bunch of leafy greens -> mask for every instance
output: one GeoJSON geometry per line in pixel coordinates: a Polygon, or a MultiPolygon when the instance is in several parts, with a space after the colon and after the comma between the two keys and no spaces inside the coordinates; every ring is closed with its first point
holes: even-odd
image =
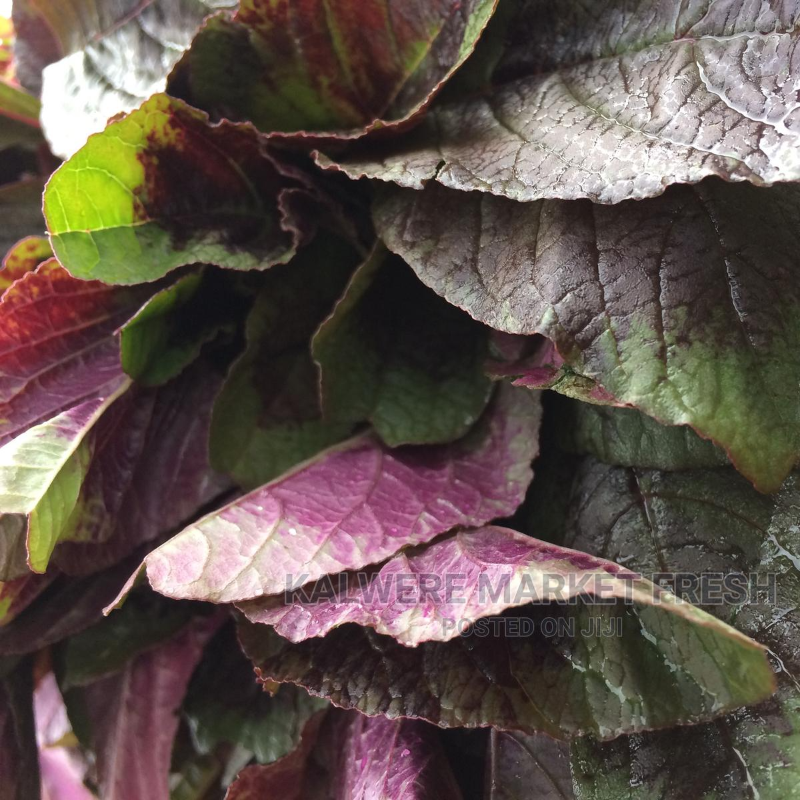
{"type": "Polygon", "coordinates": [[[13,21],[0,22],[0,244],[5,255],[0,279],[0,800],[98,797],[104,800],[469,800],[473,798],[776,800],[800,796],[800,429],[800,2],[794,0],[218,0],[14,0],[13,21]],[[737,578],[741,592],[715,599],[692,576],[737,578]]]}

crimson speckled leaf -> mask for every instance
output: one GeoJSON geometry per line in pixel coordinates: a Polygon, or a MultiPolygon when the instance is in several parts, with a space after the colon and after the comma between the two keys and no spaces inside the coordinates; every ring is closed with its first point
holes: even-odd
{"type": "Polygon", "coordinates": [[[332,0],[307,0],[301,3],[277,3],[266,0],[242,0],[233,21],[221,15],[207,21],[173,75],[168,89],[217,117],[251,121],[265,132],[339,132],[330,135],[347,138],[408,122],[425,109],[441,86],[470,53],[495,8],[496,0],[332,0]]]}
{"type": "Polygon", "coordinates": [[[426,641],[447,641],[459,635],[464,624],[532,602],[565,601],[584,594],[605,598],[625,598],[638,603],[655,603],[699,625],[709,622],[690,605],[675,602],[673,598],[619,565],[541,541],[506,528],[489,527],[461,532],[414,550],[402,551],[371,574],[337,576],[303,588],[293,595],[262,598],[238,605],[251,622],[272,624],[283,637],[295,642],[322,636],[344,623],[353,622],[393,637],[406,646],[415,646],[426,641]],[[458,576],[458,585],[446,586],[444,576],[458,576]]]}
{"type": "Polygon", "coordinates": [[[154,280],[180,266],[202,261],[233,269],[263,269],[291,258],[300,233],[281,200],[282,189],[295,184],[283,175],[251,125],[210,124],[205,114],[165,95],[154,95],[138,109],[112,123],[59,168],[49,180],[44,199],[44,210],[53,249],[60,262],[77,278],[97,278],[107,283],[130,284],[154,280]]]}
{"type": "Polygon", "coordinates": [[[246,349],[232,367],[214,408],[210,443],[212,464],[248,489],[260,486],[322,450],[351,435],[354,426],[350,421],[324,420],[320,409],[319,372],[312,359],[310,342],[314,333],[334,307],[360,257],[340,238],[320,234],[287,265],[279,265],[265,273],[246,323],[246,349]]]}
{"type": "Polygon", "coordinates": [[[52,250],[46,236],[29,236],[20,240],[8,251],[3,259],[0,271],[0,296],[17,280],[21,278],[26,274],[33,271],[43,262],[52,257],[52,250]]]}
{"type": "Polygon", "coordinates": [[[658,195],[671,183],[695,183],[711,175],[763,185],[800,179],[800,113],[795,99],[799,86],[797,58],[799,2],[744,3],[739,0],[688,2],[681,0],[598,0],[588,6],[581,0],[522,0],[518,17],[509,26],[504,55],[494,72],[493,85],[476,97],[447,104],[434,111],[409,140],[351,154],[338,166],[353,177],[376,177],[419,189],[432,178],[451,188],[487,192],[521,201],[588,198],[605,204],[658,195]]]}
{"type": "Polygon", "coordinates": [[[540,731],[561,739],[589,733],[604,740],[626,733],[711,719],[731,709],[765,700],[775,691],[775,681],[764,650],[751,640],[693,607],[687,617],[675,611],[685,606],[616,603],[598,605],[532,605],[502,619],[516,627],[517,635],[503,636],[489,624],[476,623],[477,634],[443,642],[426,642],[412,649],[362,626],[347,624],[323,636],[293,645],[268,626],[241,621],[239,638],[262,679],[295,683],[341,707],[356,709],[368,715],[420,718],[444,727],[496,727],[530,733],[540,731]]]}
{"type": "Polygon", "coordinates": [[[800,248],[800,190],[794,186],[777,186],[768,191],[746,185],[732,186],[719,181],[706,181],[694,187],[673,186],[660,198],[608,207],[587,202],[545,201],[523,204],[477,192],[461,193],[434,186],[422,192],[395,189],[376,208],[376,222],[387,245],[407,260],[426,284],[480,321],[508,333],[542,334],[551,339],[570,367],[601,385],[619,403],[634,406],[665,423],[689,425],[724,448],[738,468],[763,491],[775,491],[800,456],[800,363],[795,355],[800,346],[800,285],[796,278],[796,254],[800,248]]]}
{"type": "Polygon", "coordinates": [[[532,476],[531,463],[538,451],[539,399],[523,390],[508,387],[497,395],[480,422],[467,437],[449,445],[389,449],[370,435],[360,436],[319,455],[316,459],[194,523],[150,554],[143,564],[154,590],[171,597],[226,603],[282,592],[290,582],[293,587],[328,574],[378,563],[404,547],[429,541],[457,526],[473,526],[512,514],[522,501],[532,476]]]}
{"type": "Polygon", "coordinates": [[[388,256],[383,248],[376,250],[356,272],[336,308],[314,336],[312,350],[319,367],[323,412],[328,420],[354,423],[368,420],[387,445],[447,443],[465,435],[484,410],[493,392],[491,382],[483,373],[488,331],[425,287],[399,258],[388,256]]]}

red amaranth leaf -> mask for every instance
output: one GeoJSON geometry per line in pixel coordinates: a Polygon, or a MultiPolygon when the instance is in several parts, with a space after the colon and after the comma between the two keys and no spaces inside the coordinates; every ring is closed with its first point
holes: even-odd
{"type": "Polygon", "coordinates": [[[232,21],[222,14],[208,20],[171,77],[169,90],[217,117],[251,121],[264,132],[282,132],[310,137],[354,138],[382,128],[405,126],[421,113],[456,69],[468,57],[495,8],[497,0],[343,0],[276,3],[265,0],[242,0],[232,21]]]}
{"type": "Polygon", "coordinates": [[[538,451],[539,399],[523,390],[506,388],[499,393],[475,429],[465,438],[450,445],[388,449],[371,436],[363,436],[330,450],[304,466],[213,513],[190,526],[148,556],[144,563],[152,587],[167,596],[216,602],[232,602],[284,591],[288,581],[304,583],[324,575],[377,563],[406,546],[425,542],[455,527],[478,525],[513,513],[523,499],[532,475],[531,462],[538,451]]]}

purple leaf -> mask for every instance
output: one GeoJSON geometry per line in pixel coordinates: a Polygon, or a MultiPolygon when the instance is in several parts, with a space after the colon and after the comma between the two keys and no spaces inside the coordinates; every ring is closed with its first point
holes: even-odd
{"type": "Polygon", "coordinates": [[[201,359],[167,384],[156,389],[133,390],[101,423],[101,437],[82,487],[75,512],[70,520],[69,539],[58,546],[54,555],[55,564],[67,574],[84,575],[117,563],[141,545],[182,524],[203,506],[228,488],[228,482],[210,468],[208,461],[208,440],[212,406],[221,384],[221,377],[201,359]]]}
{"type": "MultiPolygon", "coordinates": [[[[446,641],[459,635],[461,624],[501,613],[505,609],[529,603],[563,600],[585,594],[606,598],[632,597],[636,602],[669,601],[654,585],[614,563],[541,541],[505,528],[487,527],[455,534],[412,551],[402,551],[369,576],[364,573],[322,579],[317,586],[303,587],[290,598],[280,596],[256,599],[238,605],[251,622],[272,624],[283,637],[295,642],[322,635],[350,621],[391,636],[404,645],[415,646],[424,641],[446,641]]],[[[681,605],[674,610],[691,614],[693,607],[681,605]]]]}
{"type": "Polygon", "coordinates": [[[97,755],[97,771],[101,797],[105,800],[169,800],[168,778],[173,741],[178,728],[178,711],[192,673],[202,654],[203,649],[223,620],[220,615],[209,618],[199,618],[182,633],[171,641],[130,661],[122,672],[91,685],[84,690],[84,698],[91,725],[91,739],[97,755]]]}
{"type": "Polygon", "coordinates": [[[217,602],[233,602],[284,591],[288,581],[298,585],[326,574],[376,564],[406,546],[425,542],[457,526],[475,526],[513,513],[521,502],[532,476],[530,465],[538,450],[539,398],[522,390],[507,388],[500,392],[475,429],[468,436],[452,445],[388,449],[371,436],[362,436],[320,455],[317,459],[193,524],[149,555],[144,562],[152,588],[168,596],[217,602]]]}

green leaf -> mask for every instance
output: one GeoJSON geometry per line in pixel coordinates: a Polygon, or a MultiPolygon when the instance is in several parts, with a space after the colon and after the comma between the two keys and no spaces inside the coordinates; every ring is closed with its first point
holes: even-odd
{"type": "Polygon", "coordinates": [[[633,605],[620,601],[595,606],[581,604],[565,606],[541,605],[513,611],[514,619],[530,621],[527,636],[494,636],[491,631],[446,642],[425,642],[413,649],[358,625],[343,625],[324,636],[292,644],[265,625],[240,623],[240,640],[263,680],[295,683],[341,707],[356,709],[368,715],[420,718],[443,727],[493,727],[530,733],[540,731],[565,740],[588,733],[607,740],[621,734],[712,719],[726,711],[766,699],[775,691],[774,677],[764,652],[757,644],[688,604],[633,605]],[[560,626],[546,633],[545,618],[560,626]]]}
{"type": "Polygon", "coordinates": [[[174,636],[188,622],[195,607],[185,603],[165,603],[155,594],[146,590],[133,594],[121,609],[65,641],[58,656],[59,668],[59,681],[62,691],[86,685],[123,669],[130,660],[174,636]]]}
{"type": "Polygon", "coordinates": [[[291,258],[298,234],[280,206],[281,189],[288,184],[250,126],[225,123],[211,126],[204,114],[164,95],[156,95],[135,111],[111,123],[54,173],[45,191],[44,210],[53,249],[60,262],[77,278],[96,278],[112,284],[129,284],[155,280],[177,267],[200,261],[234,269],[262,269],[291,258]]]}
{"type": "Polygon", "coordinates": [[[800,285],[796,278],[796,254],[800,248],[800,189],[793,185],[774,186],[768,193],[752,186],[705,181],[695,186],[672,186],[660,197],[610,206],[557,200],[519,203],[480,192],[454,192],[435,185],[423,191],[397,190],[386,194],[375,209],[377,227],[388,247],[405,259],[428,286],[478,320],[506,333],[547,336],[571,370],[598,383],[617,403],[635,407],[665,424],[688,425],[723,448],[739,470],[763,491],[775,491],[800,457],[800,359],[800,285]]]}
{"type": "Polygon", "coordinates": [[[570,401],[564,401],[560,406],[558,434],[565,449],[574,452],[592,455],[605,463],[633,467],[659,469],[668,471],[723,466],[730,464],[724,452],[707,440],[702,439],[687,426],[664,427],[649,417],[633,409],[617,408],[570,401]]]}
{"type": "Polygon", "coordinates": [[[247,348],[232,368],[214,408],[210,444],[212,462],[216,468],[231,475],[242,485],[249,488],[260,486],[350,434],[353,426],[349,421],[327,421],[322,419],[319,398],[319,375],[311,355],[310,339],[343,291],[358,256],[343,240],[330,236],[319,236],[288,265],[276,267],[265,275],[246,325],[247,348]]]}
{"type": "Polygon", "coordinates": [[[343,422],[369,421],[387,445],[447,443],[463,436],[479,418],[491,396],[492,383],[483,373],[488,331],[428,290],[400,260],[377,251],[359,268],[334,312],[314,337],[313,354],[321,370],[323,409],[326,419],[343,422]]]}
{"type": "MultiPolygon", "coordinates": [[[[579,800],[645,800],[654,796],[675,800],[686,797],[714,800],[721,797],[778,800],[792,796],[800,778],[800,584],[800,474],[792,473],[774,498],[760,495],[732,469],[692,469],[680,472],[609,466],[588,458],[576,472],[571,493],[572,516],[562,543],[601,557],[621,560],[630,568],[646,573],[668,573],[683,577],[683,592],[691,600],[702,600],[696,577],[733,576],[739,582],[731,585],[739,596],[724,602],[707,594],[707,609],[765,645],[778,671],[779,691],[774,698],[711,723],[679,731],[654,732],[601,745],[588,739],[573,745],[571,758],[575,795],[579,800]]],[[[669,446],[670,430],[654,441],[669,446]]]]}
{"type": "Polygon", "coordinates": [[[198,357],[204,345],[216,337],[224,328],[233,326],[245,307],[245,298],[240,296],[224,274],[210,269],[184,275],[148,300],[138,312],[120,329],[120,346],[122,366],[125,372],[139,383],[148,386],[162,385],[177,375],[198,357]]]}
{"type": "Polygon", "coordinates": [[[113,402],[129,388],[129,382],[123,379],[111,393],[104,397],[87,401],[27,430],[0,449],[0,506],[4,515],[22,517],[26,524],[26,542],[29,566],[35,572],[44,572],[55,546],[69,528],[68,523],[80,495],[81,486],[88,471],[94,446],[92,432],[96,423],[113,402]]]}
{"type": "Polygon", "coordinates": [[[221,743],[235,746],[239,760],[248,761],[253,759],[260,764],[272,763],[292,752],[299,744],[304,728],[312,716],[330,707],[327,702],[313,697],[293,686],[283,686],[273,695],[265,691],[255,677],[250,663],[242,654],[232,629],[224,629],[195,672],[183,708],[196,749],[202,754],[212,753],[221,743]]]}

